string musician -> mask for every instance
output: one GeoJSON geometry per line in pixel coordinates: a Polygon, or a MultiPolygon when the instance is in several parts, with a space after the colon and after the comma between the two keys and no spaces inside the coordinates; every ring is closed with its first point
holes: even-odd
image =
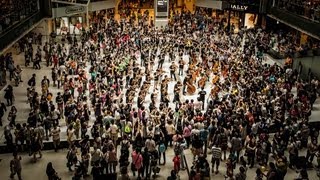
{"type": "Polygon", "coordinates": [[[128,104],[133,103],[133,102],[135,95],[135,89],[132,85],[126,92],[126,101],[128,104]]]}
{"type": "Polygon", "coordinates": [[[179,80],[174,86],[174,93],[173,91],[174,96],[173,103],[176,103],[174,102],[180,103],[180,93],[182,85],[182,84],[179,80]]]}
{"type": "Polygon", "coordinates": [[[190,77],[186,83],[187,91],[189,94],[194,94],[196,90],[196,88],[193,84],[194,81],[192,76],[190,76],[190,77]]]}
{"type": "Polygon", "coordinates": [[[174,62],[172,62],[169,68],[170,68],[170,78],[174,77],[175,82],[176,80],[176,76],[175,72],[178,67],[174,62]]]}
{"type": "Polygon", "coordinates": [[[184,67],[185,65],[185,61],[184,63],[183,59],[180,59],[178,63],[179,65],[179,72],[178,73],[181,77],[183,74],[184,67]]]}
{"type": "Polygon", "coordinates": [[[186,88],[189,81],[193,79],[192,78],[190,74],[189,74],[187,75],[186,75],[183,81],[182,88],[183,95],[186,95],[186,88]]]}
{"type": "Polygon", "coordinates": [[[143,105],[144,101],[145,103],[145,99],[147,92],[147,90],[145,88],[147,87],[143,86],[145,87],[141,87],[138,97],[137,102],[137,107],[140,109],[143,105]]]}

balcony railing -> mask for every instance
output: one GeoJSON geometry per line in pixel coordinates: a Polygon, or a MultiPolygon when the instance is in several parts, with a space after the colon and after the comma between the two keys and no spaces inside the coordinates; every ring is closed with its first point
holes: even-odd
{"type": "Polygon", "coordinates": [[[274,4],[273,5],[278,8],[291,13],[298,15],[311,21],[318,22],[319,24],[320,20],[320,1],[300,0],[276,0],[274,4]]]}
{"type": "Polygon", "coordinates": [[[273,18],[280,20],[285,23],[292,26],[301,31],[303,31],[309,35],[317,39],[320,39],[320,23],[312,21],[300,16],[287,11],[285,11],[279,8],[275,7],[271,7],[269,10],[268,14],[273,18]]]}
{"type": "Polygon", "coordinates": [[[24,20],[39,12],[39,1],[37,0],[15,0],[13,1],[4,1],[0,2],[0,36],[5,33],[11,30],[12,27],[24,20]]]}

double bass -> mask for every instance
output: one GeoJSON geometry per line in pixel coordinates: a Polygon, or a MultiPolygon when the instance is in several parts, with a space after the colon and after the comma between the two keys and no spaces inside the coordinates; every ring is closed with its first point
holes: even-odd
{"type": "Polygon", "coordinates": [[[189,78],[189,79],[186,84],[187,88],[188,95],[189,94],[194,94],[196,91],[196,87],[193,85],[192,78],[189,78]]]}

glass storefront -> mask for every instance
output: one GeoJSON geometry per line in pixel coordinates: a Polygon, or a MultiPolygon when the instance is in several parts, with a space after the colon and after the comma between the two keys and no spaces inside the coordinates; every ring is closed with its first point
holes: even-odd
{"type": "Polygon", "coordinates": [[[240,28],[241,29],[245,27],[248,28],[254,28],[257,24],[259,15],[255,13],[249,13],[241,11],[225,10],[216,10],[209,8],[200,7],[196,7],[196,11],[209,17],[213,18],[214,21],[223,23],[225,27],[228,26],[229,12],[230,14],[230,24],[231,28],[234,32],[238,32],[240,28]]]}
{"type": "Polygon", "coordinates": [[[56,31],[57,35],[66,34],[69,32],[71,34],[80,34],[82,30],[83,26],[83,17],[81,16],[74,16],[70,17],[65,17],[55,18],[55,23],[56,31]]]}

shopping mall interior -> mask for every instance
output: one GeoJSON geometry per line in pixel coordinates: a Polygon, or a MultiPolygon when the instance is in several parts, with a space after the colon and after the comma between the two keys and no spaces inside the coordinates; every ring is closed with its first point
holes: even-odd
{"type": "Polygon", "coordinates": [[[314,180],[320,178],[320,145],[319,141],[320,119],[320,82],[320,0],[94,0],[0,0],[0,179],[44,180],[117,179],[145,179],[174,180],[179,179],[202,180],[212,179],[223,180],[282,180],[314,180]]]}

